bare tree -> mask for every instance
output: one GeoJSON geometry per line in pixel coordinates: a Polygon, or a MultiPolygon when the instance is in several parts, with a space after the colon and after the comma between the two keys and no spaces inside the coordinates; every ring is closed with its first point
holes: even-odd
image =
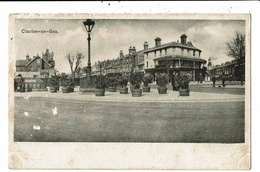
{"type": "Polygon", "coordinates": [[[82,54],[82,53],[77,52],[75,56],[71,53],[67,53],[65,57],[68,61],[70,66],[73,82],[74,81],[76,73],[77,72],[82,59],[85,57],[82,54]]]}
{"type": "Polygon", "coordinates": [[[226,43],[227,47],[227,55],[234,58],[237,62],[238,64],[237,71],[241,81],[241,85],[243,85],[243,83],[245,72],[243,68],[244,67],[245,59],[245,35],[243,35],[237,32],[235,38],[234,38],[229,42],[226,43]]]}

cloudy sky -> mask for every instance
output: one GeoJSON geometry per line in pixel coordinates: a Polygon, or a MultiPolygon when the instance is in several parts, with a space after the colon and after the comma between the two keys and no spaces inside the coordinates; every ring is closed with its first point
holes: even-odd
{"type": "MultiPolygon", "coordinates": [[[[201,58],[208,60],[211,56],[214,65],[233,60],[226,55],[226,42],[231,40],[237,31],[238,32],[245,35],[245,22],[237,20],[151,20],[137,20],[136,20],[96,19],[95,22],[96,23],[91,33],[91,61],[93,65],[95,61],[117,58],[121,49],[126,55],[130,46],[135,46],[137,50],[142,50],[144,41],[148,41],[149,47],[154,47],[155,44],[154,39],[159,36],[162,40],[162,44],[174,41],[180,40],[180,35],[185,33],[188,37],[187,40],[192,42],[194,46],[202,50],[201,58]]],[[[26,54],[28,53],[30,57],[37,55],[37,53],[41,56],[42,52],[45,52],[46,48],[54,52],[54,57],[56,61],[56,68],[61,72],[69,72],[69,65],[64,56],[69,52],[74,53],[78,51],[83,53],[85,57],[82,63],[82,67],[87,65],[87,33],[82,23],[85,20],[69,19],[53,19],[49,20],[41,19],[32,19],[28,20],[22,19],[16,19],[14,29],[15,55],[16,59],[25,59],[26,54]],[[22,29],[29,30],[57,30],[59,33],[22,33],[22,29]]]]}

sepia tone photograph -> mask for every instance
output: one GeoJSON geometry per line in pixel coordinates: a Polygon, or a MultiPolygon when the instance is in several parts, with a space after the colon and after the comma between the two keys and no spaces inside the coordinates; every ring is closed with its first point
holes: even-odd
{"type": "MultiPolygon", "coordinates": [[[[244,14],[231,16],[223,14],[209,17],[187,16],[181,17],[171,16],[162,18],[142,17],[105,17],[98,15],[82,15],[70,17],[28,15],[24,14],[17,15],[13,14],[10,18],[10,49],[9,86],[10,111],[9,118],[11,127],[9,135],[12,144],[84,143],[113,144],[125,143],[150,144],[168,143],[173,144],[197,144],[203,147],[203,144],[234,145],[243,147],[245,154],[249,154],[250,130],[249,114],[250,88],[250,51],[249,15],[244,14]]],[[[248,168],[249,156],[243,157],[246,164],[241,166],[248,168]]]]}

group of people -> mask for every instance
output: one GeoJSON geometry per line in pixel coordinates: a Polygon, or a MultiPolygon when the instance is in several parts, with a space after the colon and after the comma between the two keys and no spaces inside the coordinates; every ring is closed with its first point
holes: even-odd
{"type": "MultiPolygon", "coordinates": [[[[222,81],[222,86],[225,87],[226,86],[225,83],[225,76],[223,75],[221,79],[222,81]]],[[[215,87],[216,79],[216,78],[213,74],[213,77],[211,79],[213,83],[213,87],[215,87]]]]}

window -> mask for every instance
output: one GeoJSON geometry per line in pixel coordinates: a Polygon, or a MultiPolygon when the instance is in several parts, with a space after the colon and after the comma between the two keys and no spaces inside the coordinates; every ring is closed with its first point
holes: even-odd
{"type": "Polygon", "coordinates": [[[156,51],[154,51],[154,57],[156,57],[156,51]]]}
{"type": "Polygon", "coordinates": [[[37,64],[40,64],[40,59],[38,58],[37,60],[37,64]]]}
{"type": "Polygon", "coordinates": [[[181,55],[184,55],[184,49],[182,47],[181,51],[181,55]]]}
{"type": "Polygon", "coordinates": [[[167,55],[167,49],[165,49],[165,55],[167,55]]]}
{"type": "Polygon", "coordinates": [[[146,62],[146,66],[148,69],[148,62],[146,62]]]}
{"type": "Polygon", "coordinates": [[[195,50],[193,50],[193,56],[195,56],[195,50]]]}

